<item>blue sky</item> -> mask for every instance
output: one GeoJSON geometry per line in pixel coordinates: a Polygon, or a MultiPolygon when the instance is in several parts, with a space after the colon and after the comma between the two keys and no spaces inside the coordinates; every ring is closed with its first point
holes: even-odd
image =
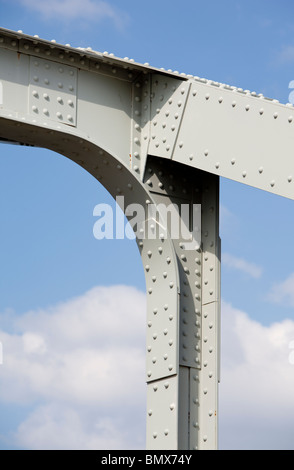
{"type": "MultiPolygon", "coordinates": [[[[0,367],[0,448],[145,448],[145,390],[144,386],[145,280],[136,243],[129,240],[96,240],[93,235],[93,208],[100,202],[113,203],[108,193],[93,177],[64,157],[44,150],[0,144],[0,201],[1,219],[0,244],[0,338],[4,350],[3,363],[0,367]],[[127,384],[120,400],[124,400],[125,412],[118,402],[117,391],[123,383],[127,384]],[[122,319],[127,315],[133,326],[126,330],[122,319]]],[[[294,414],[294,367],[289,361],[289,343],[294,340],[294,202],[222,178],[221,186],[222,288],[222,379],[220,387],[220,448],[293,448],[294,414]]],[[[79,0],[42,2],[34,0],[0,0],[0,26],[77,47],[88,47],[156,66],[191,74],[251,90],[287,103],[289,99],[289,84],[294,78],[294,4],[289,0],[209,1],[156,2],[79,0]]]]}

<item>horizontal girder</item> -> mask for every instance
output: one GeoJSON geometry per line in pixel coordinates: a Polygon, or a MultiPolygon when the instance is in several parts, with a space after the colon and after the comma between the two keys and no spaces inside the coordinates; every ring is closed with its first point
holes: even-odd
{"type": "Polygon", "coordinates": [[[100,53],[88,48],[75,48],[0,28],[1,71],[0,76],[0,116],[51,128],[75,127],[79,134],[84,136],[115,156],[142,180],[144,176],[147,154],[168,158],[196,168],[293,199],[294,195],[294,172],[292,155],[294,148],[294,111],[292,105],[283,105],[276,101],[233,87],[187,75],[139,64],[126,58],[121,59],[107,53],[100,53]],[[116,133],[116,140],[111,137],[116,133]]]}

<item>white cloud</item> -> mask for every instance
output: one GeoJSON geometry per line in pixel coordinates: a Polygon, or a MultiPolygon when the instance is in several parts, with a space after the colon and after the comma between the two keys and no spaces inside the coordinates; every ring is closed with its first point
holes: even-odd
{"type": "Polygon", "coordinates": [[[241,258],[236,257],[231,255],[227,253],[223,253],[222,256],[222,261],[225,266],[241,271],[256,279],[260,278],[262,274],[262,268],[259,266],[253,263],[251,263],[241,258]]]}
{"type": "Polygon", "coordinates": [[[127,15],[111,5],[110,2],[99,0],[52,0],[48,2],[33,0],[18,0],[23,6],[40,14],[46,19],[52,19],[65,21],[80,20],[85,20],[98,23],[100,21],[107,18],[113,21],[120,28],[127,20],[127,15]]]}
{"type": "Polygon", "coordinates": [[[220,204],[220,233],[228,235],[236,226],[238,222],[236,217],[227,207],[222,204],[220,204]]]}
{"type": "Polygon", "coordinates": [[[294,307],[294,273],[293,273],[288,276],[288,278],[283,281],[279,283],[276,283],[272,288],[268,296],[268,299],[276,303],[283,304],[289,306],[294,307]]]}
{"type": "Polygon", "coordinates": [[[287,45],[282,48],[278,54],[277,61],[278,59],[278,63],[283,65],[292,64],[294,63],[294,45],[287,45]]]}
{"type": "Polygon", "coordinates": [[[16,439],[22,448],[31,448],[33,443],[34,450],[67,449],[73,450],[80,449],[86,450],[101,449],[123,449],[126,444],[126,436],[119,422],[116,422],[115,417],[107,418],[99,418],[93,410],[90,416],[84,411],[68,407],[67,404],[52,403],[38,407],[28,418],[28,419],[21,423],[16,433],[16,439]]]}
{"type": "Polygon", "coordinates": [[[3,363],[0,370],[0,403],[27,404],[36,408],[20,425],[16,434],[16,445],[34,449],[39,448],[99,448],[120,448],[145,447],[145,315],[146,307],[145,294],[131,287],[123,286],[93,288],[84,295],[46,310],[30,312],[19,318],[14,317],[10,330],[14,329],[15,333],[0,331],[0,338],[3,345],[3,363]]]}
{"type": "Polygon", "coordinates": [[[286,320],[266,327],[253,320],[244,312],[234,309],[231,305],[224,303],[222,310],[223,314],[222,325],[222,369],[220,389],[220,440],[223,448],[256,449],[293,449],[294,415],[294,402],[293,398],[294,378],[294,368],[290,360],[291,349],[289,348],[294,337],[294,321],[286,320]]]}
{"type": "MultiPolygon", "coordinates": [[[[131,287],[124,286],[96,287],[81,296],[46,310],[32,311],[20,317],[14,315],[9,326],[5,315],[6,331],[0,331],[0,337],[4,351],[4,361],[0,368],[0,404],[28,405],[27,415],[16,427],[12,444],[18,448],[41,449],[132,449],[145,447],[145,412],[146,402],[145,369],[145,317],[146,303],[145,294],[131,287]]],[[[293,448],[292,438],[294,430],[294,374],[293,357],[294,321],[286,320],[265,326],[253,320],[244,312],[237,310],[227,303],[222,304],[222,360],[220,394],[220,448],[293,448]]]]}

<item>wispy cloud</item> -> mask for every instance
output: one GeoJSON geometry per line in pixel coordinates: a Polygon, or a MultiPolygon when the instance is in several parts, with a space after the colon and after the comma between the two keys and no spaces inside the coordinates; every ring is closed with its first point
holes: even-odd
{"type": "Polygon", "coordinates": [[[63,21],[65,22],[75,20],[86,20],[89,22],[98,22],[104,19],[109,19],[113,21],[117,27],[122,27],[128,19],[128,15],[124,12],[113,6],[109,2],[101,0],[52,0],[49,2],[34,0],[18,0],[23,6],[42,15],[43,18],[48,19],[54,19],[57,21],[63,21]]]}
{"type": "Polygon", "coordinates": [[[294,307],[294,273],[292,273],[283,281],[275,284],[268,295],[268,299],[276,303],[283,304],[289,306],[294,307]]]}
{"type": "Polygon", "coordinates": [[[285,45],[287,46],[283,46],[279,52],[278,51],[276,62],[282,65],[286,65],[293,64],[294,62],[294,45],[285,45]]]}
{"type": "Polygon", "coordinates": [[[230,268],[238,270],[246,274],[255,279],[261,278],[262,274],[262,268],[259,266],[253,263],[247,261],[241,258],[233,256],[227,253],[223,253],[222,256],[222,261],[224,265],[230,268]]]}

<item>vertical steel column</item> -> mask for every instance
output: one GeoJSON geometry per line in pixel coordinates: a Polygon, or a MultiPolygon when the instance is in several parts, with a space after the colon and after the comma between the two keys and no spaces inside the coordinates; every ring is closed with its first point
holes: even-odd
{"type": "MultiPolygon", "coordinates": [[[[174,288],[177,296],[172,298],[164,289],[163,279],[170,276],[164,268],[165,258],[156,260],[163,268],[158,270],[159,278],[151,277],[159,289],[157,297],[148,305],[147,339],[147,449],[217,449],[218,391],[219,370],[218,366],[219,284],[218,194],[218,177],[196,170],[187,169],[182,165],[169,160],[149,157],[147,162],[145,183],[148,187],[153,200],[163,212],[173,204],[178,206],[187,205],[192,209],[194,205],[201,206],[202,241],[199,247],[191,248],[182,237],[169,240],[173,246],[177,275],[173,274],[173,281],[167,285],[174,288]],[[176,364],[171,364],[171,370],[158,367],[159,358],[166,358],[168,364],[171,345],[175,356],[176,364]],[[174,328],[171,332],[171,319],[174,328]],[[156,355],[153,354],[156,342],[156,355]],[[173,285],[177,278],[177,286],[173,285]],[[154,320],[157,326],[154,330],[154,320]],[[159,306],[163,306],[162,313],[159,306]],[[156,373],[154,379],[153,369],[156,373]]],[[[154,270],[154,265],[148,263],[148,270],[154,270]]],[[[148,276],[146,276],[148,296],[148,276]]]]}
{"type": "MultiPolygon", "coordinates": [[[[204,450],[212,450],[218,448],[218,384],[220,380],[220,263],[221,245],[219,235],[219,177],[211,174],[206,173],[202,193],[202,300],[201,312],[202,322],[201,345],[201,369],[198,374],[194,374],[192,379],[197,385],[191,386],[198,390],[198,397],[192,396],[192,401],[198,408],[197,416],[198,422],[192,418],[191,430],[196,430],[195,434],[191,432],[191,448],[197,447],[204,450]]],[[[191,411],[194,409],[191,403],[191,411]]]]}

